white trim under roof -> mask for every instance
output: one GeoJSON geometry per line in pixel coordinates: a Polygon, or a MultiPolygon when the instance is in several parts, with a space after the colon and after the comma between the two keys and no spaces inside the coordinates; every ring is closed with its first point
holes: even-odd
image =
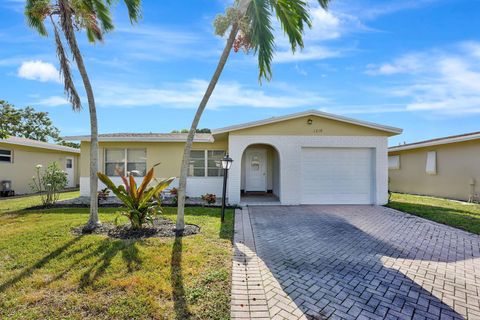
{"type": "Polygon", "coordinates": [[[467,134],[452,136],[441,138],[429,140],[408,144],[390,147],[388,150],[390,152],[407,150],[420,148],[433,146],[447,144],[467,141],[471,140],[480,139],[480,132],[474,132],[476,133],[467,134]]]}
{"type": "Polygon", "coordinates": [[[213,130],[211,134],[219,134],[239,130],[263,125],[297,118],[305,116],[317,116],[325,118],[371,128],[392,133],[396,134],[400,134],[403,130],[399,128],[377,124],[365,121],[358,120],[342,116],[335,115],[328,113],[316,110],[309,110],[303,112],[295,113],[283,116],[274,117],[267,119],[240,124],[217,129],[213,130]]]}
{"type": "MultiPolygon", "coordinates": [[[[187,134],[140,134],[126,133],[124,134],[103,134],[99,135],[98,140],[100,142],[185,142],[187,138],[187,134]]],[[[196,134],[195,137],[194,142],[203,142],[210,143],[214,142],[214,137],[210,134],[196,134]]],[[[71,141],[81,141],[90,142],[90,135],[84,135],[82,136],[70,136],[64,137],[64,140],[71,141]]]]}
{"type": "Polygon", "coordinates": [[[0,139],[0,143],[3,143],[11,145],[27,146],[28,147],[45,149],[71,153],[80,154],[80,150],[75,148],[68,147],[40,141],[24,138],[11,136],[5,139],[0,139]]]}

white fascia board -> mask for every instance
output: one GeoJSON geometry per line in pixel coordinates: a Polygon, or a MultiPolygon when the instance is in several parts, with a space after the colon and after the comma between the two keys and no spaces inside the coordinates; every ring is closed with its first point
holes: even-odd
{"type": "Polygon", "coordinates": [[[305,116],[317,116],[333,120],[335,120],[352,124],[371,128],[392,133],[399,134],[403,132],[403,129],[378,124],[365,121],[358,120],[346,117],[332,114],[315,110],[309,110],[302,112],[296,113],[284,116],[274,117],[267,119],[240,124],[212,130],[212,134],[219,134],[248,128],[262,125],[274,123],[297,118],[305,116]]]}

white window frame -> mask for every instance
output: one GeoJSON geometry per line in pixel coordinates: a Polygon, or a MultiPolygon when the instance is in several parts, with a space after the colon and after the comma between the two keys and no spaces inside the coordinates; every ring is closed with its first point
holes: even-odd
{"type": "Polygon", "coordinates": [[[427,151],[426,166],[426,173],[430,175],[436,175],[437,173],[437,169],[436,162],[437,155],[436,151],[429,151],[428,153],[427,151]]]}
{"type": "Polygon", "coordinates": [[[393,156],[388,156],[388,169],[392,170],[396,170],[400,169],[400,155],[391,155],[393,156]]]}
{"type": "Polygon", "coordinates": [[[5,161],[0,161],[0,163],[13,163],[13,161],[14,151],[10,149],[0,149],[0,150],[5,151],[7,151],[11,153],[8,155],[3,155],[3,154],[0,156],[5,157],[9,157],[10,159],[10,161],[9,162],[5,161]]]}
{"type": "Polygon", "coordinates": [[[204,153],[204,174],[205,175],[201,176],[188,175],[188,178],[220,178],[224,176],[209,176],[208,173],[208,168],[209,170],[208,163],[208,152],[211,151],[220,151],[226,154],[226,150],[220,149],[193,149],[190,151],[203,151],[204,153]]]}
{"type": "MultiPolygon", "coordinates": [[[[106,174],[107,156],[107,150],[123,150],[124,152],[124,175],[126,178],[128,163],[128,150],[145,150],[146,155],[147,153],[147,149],[145,148],[104,148],[104,157],[103,169],[105,174],[106,174]]],[[[113,177],[118,177],[116,176],[110,176],[113,177]]],[[[137,176],[140,177],[145,177],[143,176],[137,176]]],[[[147,163],[146,160],[145,163],[147,163]]]]}

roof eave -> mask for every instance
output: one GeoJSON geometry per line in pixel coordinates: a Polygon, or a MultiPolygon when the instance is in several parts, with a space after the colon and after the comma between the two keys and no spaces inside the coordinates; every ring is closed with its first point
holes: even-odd
{"type": "Polygon", "coordinates": [[[480,134],[477,134],[472,136],[453,138],[449,138],[441,140],[433,141],[429,142],[406,145],[397,146],[389,147],[388,151],[391,152],[409,150],[422,148],[441,145],[456,143],[480,139],[480,134]]]}
{"type": "MultiPolygon", "coordinates": [[[[186,139],[173,138],[169,139],[168,138],[148,137],[99,137],[98,140],[100,142],[186,142],[186,139]]],[[[90,136],[70,136],[62,138],[67,141],[73,141],[90,142],[90,136]]],[[[209,138],[195,138],[193,142],[199,143],[197,142],[213,143],[214,141],[213,137],[209,138]]]]}
{"type": "Polygon", "coordinates": [[[237,125],[230,126],[213,130],[211,134],[220,134],[249,128],[264,125],[283,121],[297,118],[305,116],[317,116],[325,118],[344,122],[362,126],[367,127],[378,130],[388,132],[395,134],[399,134],[403,132],[403,129],[390,126],[381,125],[373,123],[336,115],[316,110],[310,110],[306,111],[283,116],[275,117],[267,119],[255,121],[237,125]]]}
{"type": "Polygon", "coordinates": [[[53,146],[46,146],[34,145],[27,143],[12,141],[0,140],[1,143],[5,143],[5,144],[21,146],[33,148],[56,151],[63,152],[80,154],[80,150],[78,149],[67,147],[61,146],[57,147],[53,146]]]}

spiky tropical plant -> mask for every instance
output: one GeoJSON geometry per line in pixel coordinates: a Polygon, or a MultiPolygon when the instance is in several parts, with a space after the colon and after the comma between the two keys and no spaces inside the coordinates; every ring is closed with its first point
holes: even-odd
{"type": "Polygon", "coordinates": [[[118,197],[127,208],[127,210],[122,212],[129,220],[133,229],[138,229],[142,228],[144,224],[148,222],[152,223],[157,213],[159,213],[161,209],[160,202],[155,200],[161,192],[171,184],[174,178],[170,178],[159,181],[156,185],[149,187],[154,177],[154,168],[152,167],[138,187],[134,178],[131,174],[127,178],[122,176],[123,185],[116,186],[107,175],[99,172],[97,174],[99,179],[111,190],[114,195],[118,197]]]}
{"type": "MultiPolygon", "coordinates": [[[[91,132],[90,151],[90,216],[86,228],[93,229],[99,225],[97,196],[98,182],[97,176],[98,166],[98,128],[95,102],[93,89],[77,42],[75,30],[85,30],[88,40],[92,43],[103,40],[104,34],[109,31],[113,30],[114,26],[110,11],[114,0],[26,0],[25,13],[29,26],[38,31],[43,37],[48,35],[45,19],[51,22],[56,45],[56,53],[59,59],[60,69],[63,80],[65,93],[72,106],[73,110],[78,112],[82,108],[81,101],[74,83],[69,60],[62,41],[62,35],[66,41],[75,61],[82,79],[88,102],[91,132]]],[[[131,23],[136,22],[140,14],[140,0],[124,0],[127,7],[131,23]]]]}
{"type": "MultiPolygon", "coordinates": [[[[190,128],[185,146],[179,181],[176,230],[180,231],[184,229],[184,211],[186,183],[191,150],[197,126],[204,110],[214,90],[232,49],[236,51],[242,48],[246,51],[253,51],[258,57],[259,81],[263,79],[270,80],[272,75],[271,65],[275,49],[272,16],[276,17],[288,39],[293,53],[304,46],[303,38],[305,26],[311,27],[311,22],[307,0],[235,0],[233,5],[227,9],[225,14],[217,16],[214,23],[216,35],[223,36],[230,30],[224,49],[208,86],[198,107],[190,128]]],[[[327,9],[331,0],[317,0],[323,9],[327,9]]]]}

